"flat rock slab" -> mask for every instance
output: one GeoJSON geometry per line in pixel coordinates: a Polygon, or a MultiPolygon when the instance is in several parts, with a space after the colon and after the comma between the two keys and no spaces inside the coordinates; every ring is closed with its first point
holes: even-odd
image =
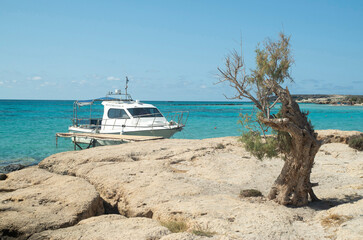
{"type": "Polygon", "coordinates": [[[363,239],[363,200],[361,197],[360,200],[354,201],[348,204],[343,204],[317,214],[316,219],[321,223],[332,238],[339,240],[363,239]]]}
{"type": "MultiPolygon", "coordinates": [[[[288,208],[262,198],[240,198],[239,194],[242,189],[258,189],[266,197],[272,184],[282,169],[283,161],[277,158],[260,161],[250,155],[234,137],[213,139],[197,140],[170,139],[102,147],[81,151],[56,154],[42,161],[39,166],[53,172],[72,175],[83,178],[92,183],[107,204],[107,211],[118,213],[130,217],[148,217],[162,222],[169,221],[183,221],[187,224],[189,233],[196,229],[214,233],[214,239],[327,239],[328,233],[315,216],[320,210],[324,211],[330,207],[328,203],[321,207],[288,208]]],[[[362,172],[363,166],[363,154],[341,143],[325,144],[317,155],[311,178],[313,182],[319,182],[315,193],[324,200],[333,201],[334,206],[347,204],[359,200],[363,194],[362,172]]],[[[199,239],[189,234],[178,234],[179,239],[199,239]]],[[[345,224],[356,224],[357,216],[353,216],[345,224]]]]}
{"type": "MultiPolygon", "coordinates": [[[[176,200],[193,199],[201,195],[228,194],[237,199],[241,186],[246,185],[257,187],[266,194],[270,186],[265,184],[267,179],[254,179],[254,174],[265,170],[262,166],[271,165],[271,161],[262,162],[252,158],[233,137],[203,140],[168,140],[145,142],[102,147],[76,152],[69,152],[56,154],[47,158],[40,163],[39,167],[58,173],[66,173],[84,178],[94,185],[102,197],[109,205],[109,212],[118,212],[129,217],[153,217],[153,208],[160,204],[176,200]]],[[[274,175],[268,176],[268,181],[272,182],[281,169],[282,160],[273,166],[274,175]]]]}
{"type": "Polygon", "coordinates": [[[8,174],[7,180],[0,181],[0,238],[4,239],[12,237],[21,239],[26,238],[31,234],[49,229],[56,229],[73,225],[83,219],[103,213],[103,209],[102,200],[94,187],[83,179],[69,176],[64,176],[48,172],[37,167],[30,167],[25,169],[8,174]]]}
{"type": "Polygon", "coordinates": [[[45,239],[62,240],[71,240],[75,239],[82,240],[94,239],[131,240],[155,240],[172,233],[166,228],[161,226],[157,221],[146,218],[129,218],[119,215],[103,215],[83,220],[76,225],[71,227],[54,230],[50,230],[35,234],[29,238],[32,240],[41,240],[45,239]]]}

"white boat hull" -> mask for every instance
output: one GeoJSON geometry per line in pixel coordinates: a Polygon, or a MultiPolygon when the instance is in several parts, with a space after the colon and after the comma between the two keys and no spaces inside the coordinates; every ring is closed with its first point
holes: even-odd
{"type": "Polygon", "coordinates": [[[159,136],[164,138],[168,138],[172,137],[175,133],[181,131],[182,129],[182,127],[177,127],[179,128],[163,129],[150,130],[134,131],[125,132],[121,135],[129,135],[146,136],[159,136]]]}
{"type": "MultiPolygon", "coordinates": [[[[105,140],[95,139],[93,143],[93,146],[101,146],[112,145],[116,145],[124,143],[126,143],[129,141],[121,140],[105,140]]],[[[84,137],[72,137],[72,141],[78,144],[84,144],[88,145],[91,143],[92,139],[84,137]]]]}
{"type": "MultiPolygon", "coordinates": [[[[172,127],[174,128],[155,129],[149,130],[131,131],[120,133],[122,132],[101,132],[103,133],[121,135],[126,135],[147,136],[154,136],[159,137],[168,138],[172,137],[175,133],[181,131],[183,127],[172,127]]],[[[113,145],[120,144],[128,142],[129,141],[121,140],[95,140],[94,144],[96,145],[94,146],[109,145],[113,145]]],[[[81,137],[72,137],[72,141],[77,143],[86,144],[90,144],[92,139],[93,138],[81,137]]],[[[71,132],[86,133],[91,133],[93,132],[88,129],[75,127],[69,127],[69,131],[71,132]]]]}

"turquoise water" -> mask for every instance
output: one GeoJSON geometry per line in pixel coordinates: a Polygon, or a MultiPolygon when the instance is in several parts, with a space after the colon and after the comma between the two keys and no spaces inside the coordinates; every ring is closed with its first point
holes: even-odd
{"type": "MultiPolygon", "coordinates": [[[[0,100],[0,117],[1,121],[0,134],[0,166],[17,163],[26,164],[35,164],[50,155],[59,152],[73,150],[73,146],[70,139],[58,139],[58,148],[55,144],[55,132],[66,132],[73,116],[73,101],[18,100],[0,100]]],[[[189,111],[189,117],[187,125],[183,131],[175,134],[173,138],[201,139],[206,138],[229,136],[240,136],[241,126],[237,123],[240,113],[250,113],[254,107],[251,103],[233,102],[181,102],[151,101],[147,103],[155,104],[163,114],[173,111],[189,111]]],[[[300,104],[301,108],[310,112],[309,116],[316,130],[317,129],[328,129],[355,130],[363,132],[363,106],[337,106],[310,104],[300,104]]]]}

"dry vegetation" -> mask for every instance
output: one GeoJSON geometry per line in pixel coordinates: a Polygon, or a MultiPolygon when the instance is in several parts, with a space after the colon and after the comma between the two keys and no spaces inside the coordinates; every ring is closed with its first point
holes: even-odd
{"type": "Polygon", "coordinates": [[[350,216],[334,214],[331,214],[321,220],[321,224],[325,227],[335,227],[339,226],[343,223],[353,218],[350,216]]]}
{"type": "Polygon", "coordinates": [[[349,147],[350,147],[359,151],[363,151],[363,135],[359,135],[361,136],[354,136],[349,139],[348,143],[349,147]]]}
{"type": "Polygon", "coordinates": [[[242,198],[249,197],[261,197],[263,196],[261,192],[259,190],[253,189],[244,189],[246,190],[241,190],[240,195],[238,195],[242,198]]]}
{"type": "Polygon", "coordinates": [[[175,221],[171,220],[169,221],[165,221],[161,222],[161,225],[169,229],[172,233],[176,233],[183,232],[187,231],[188,227],[187,223],[184,221],[175,221]]]}
{"type": "Polygon", "coordinates": [[[193,229],[189,230],[188,224],[183,220],[174,221],[176,220],[169,220],[171,221],[167,221],[161,222],[161,225],[167,228],[173,233],[187,232],[187,231],[192,233],[193,234],[198,236],[211,237],[217,233],[213,232],[212,232],[208,229],[204,228],[199,225],[194,226],[193,229]]]}

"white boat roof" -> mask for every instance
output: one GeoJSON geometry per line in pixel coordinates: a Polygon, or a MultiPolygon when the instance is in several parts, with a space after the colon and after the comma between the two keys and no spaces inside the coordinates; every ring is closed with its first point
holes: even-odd
{"type": "Polygon", "coordinates": [[[137,101],[104,101],[103,100],[102,105],[109,107],[126,108],[156,108],[154,105],[140,102],[136,100],[137,101]]]}

